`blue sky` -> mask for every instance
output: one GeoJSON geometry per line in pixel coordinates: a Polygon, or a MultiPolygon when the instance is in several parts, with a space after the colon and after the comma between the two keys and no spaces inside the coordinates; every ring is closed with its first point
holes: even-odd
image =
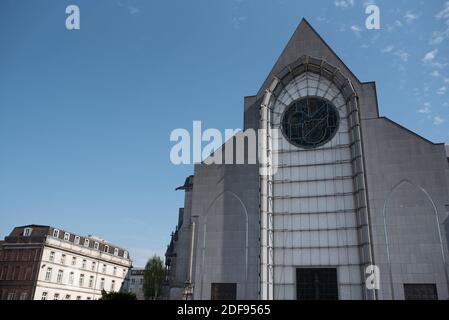
{"type": "Polygon", "coordinates": [[[183,205],[183,193],[175,190],[193,170],[192,166],[175,166],[170,163],[170,132],[176,128],[192,128],[192,120],[201,120],[204,128],[241,128],[243,120],[242,108],[243,96],[255,94],[301,19],[305,17],[358,77],[362,81],[377,81],[380,113],[435,142],[449,143],[449,1],[370,1],[224,0],[220,1],[200,0],[92,0],[50,1],[1,0],[0,5],[0,237],[6,236],[14,226],[33,223],[58,226],[79,234],[94,234],[129,249],[136,265],[142,265],[152,253],[163,254],[177,220],[178,208],[183,205]],[[364,5],[375,2],[381,9],[381,30],[365,30],[364,5]],[[65,7],[70,4],[78,5],[81,12],[81,30],[69,31],[65,28],[65,7]]]}

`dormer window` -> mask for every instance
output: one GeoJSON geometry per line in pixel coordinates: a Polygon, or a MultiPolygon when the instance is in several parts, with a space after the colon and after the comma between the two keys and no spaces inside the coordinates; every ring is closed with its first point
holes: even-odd
{"type": "Polygon", "coordinates": [[[74,243],[79,245],[80,243],[80,236],[75,236],[74,241],[74,243]]]}
{"type": "Polygon", "coordinates": [[[110,246],[106,245],[104,247],[104,252],[108,253],[109,251],[109,247],[110,246]]]}
{"type": "Polygon", "coordinates": [[[119,250],[118,248],[114,248],[114,255],[117,256],[118,256],[119,250]]]}
{"type": "Polygon", "coordinates": [[[28,237],[29,235],[30,237],[33,229],[28,227],[24,229],[23,236],[28,237]]]}
{"type": "Polygon", "coordinates": [[[59,230],[58,229],[54,229],[53,232],[53,237],[58,238],[59,236],[59,230]]]}
{"type": "Polygon", "coordinates": [[[65,232],[64,235],[64,239],[65,241],[69,241],[70,237],[70,233],[65,232]]]}
{"type": "Polygon", "coordinates": [[[89,239],[85,239],[84,241],[84,245],[85,247],[89,247],[89,239]]]}
{"type": "Polygon", "coordinates": [[[99,250],[99,243],[97,242],[94,243],[94,248],[95,250],[99,250]]]}
{"type": "Polygon", "coordinates": [[[125,250],[123,256],[126,260],[128,257],[128,252],[126,251],[125,250]]]}

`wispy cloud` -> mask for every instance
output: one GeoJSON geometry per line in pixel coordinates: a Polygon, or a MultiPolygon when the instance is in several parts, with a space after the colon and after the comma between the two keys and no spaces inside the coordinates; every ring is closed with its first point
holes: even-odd
{"type": "Polygon", "coordinates": [[[380,51],[383,53],[390,53],[398,57],[404,62],[408,62],[410,55],[409,53],[402,49],[399,49],[395,50],[395,48],[393,45],[389,45],[380,51]]]}
{"type": "Polygon", "coordinates": [[[436,20],[442,20],[445,22],[445,26],[442,30],[434,31],[431,36],[430,43],[430,44],[435,45],[437,45],[449,38],[449,1],[446,1],[442,10],[435,15],[436,20]]]}
{"type": "Polygon", "coordinates": [[[395,20],[393,24],[392,25],[388,25],[387,27],[387,31],[390,32],[391,32],[403,26],[403,23],[399,20],[395,20]]]}
{"type": "Polygon", "coordinates": [[[439,95],[443,95],[446,94],[447,90],[447,87],[446,86],[442,86],[442,87],[438,89],[436,93],[439,95]]]}
{"type": "Polygon", "coordinates": [[[350,28],[351,31],[358,37],[360,37],[360,34],[362,31],[361,27],[357,25],[352,25],[350,28]]]}
{"type": "Polygon", "coordinates": [[[403,62],[407,62],[409,58],[410,54],[402,50],[398,50],[394,52],[394,55],[400,58],[403,62]]]}
{"type": "Polygon", "coordinates": [[[439,71],[438,70],[434,70],[433,72],[432,70],[431,76],[436,77],[440,77],[441,75],[439,71]]]}
{"type": "Polygon", "coordinates": [[[439,69],[443,69],[447,67],[448,65],[448,63],[444,63],[437,61],[436,62],[436,57],[439,51],[438,49],[434,49],[434,50],[427,52],[424,56],[422,60],[422,61],[424,64],[433,68],[439,69]]]}
{"type": "Polygon", "coordinates": [[[425,64],[429,64],[433,62],[434,61],[436,56],[438,52],[438,49],[436,49],[432,51],[426,53],[422,60],[425,64]]]}
{"type": "Polygon", "coordinates": [[[405,15],[404,14],[404,18],[406,22],[406,23],[410,24],[414,22],[414,21],[418,19],[418,14],[416,14],[410,11],[407,11],[405,15]]]}
{"type": "Polygon", "coordinates": [[[126,8],[129,14],[134,15],[138,14],[140,11],[141,10],[137,7],[132,5],[128,5],[124,4],[121,0],[117,0],[119,1],[116,1],[117,6],[121,7],[126,8]]]}
{"type": "Polygon", "coordinates": [[[134,15],[140,12],[140,9],[134,6],[129,6],[127,7],[130,14],[133,15],[134,15]]]}
{"type": "Polygon", "coordinates": [[[394,46],[393,45],[389,45],[383,49],[382,50],[381,52],[384,53],[389,53],[393,51],[394,50],[394,46]]]}
{"type": "Polygon", "coordinates": [[[435,125],[439,125],[445,122],[445,119],[439,116],[434,116],[433,119],[433,124],[435,125]]]}
{"type": "Polygon", "coordinates": [[[240,29],[242,24],[247,20],[247,17],[245,16],[240,16],[238,17],[234,17],[231,21],[231,23],[235,30],[236,29],[240,29]]]}
{"type": "Polygon", "coordinates": [[[430,107],[430,103],[428,102],[426,102],[424,103],[422,108],[418,109],[418,113],[425,114],[429,114],[431,112],[430,107]]]}
{"type": "Polygon", "coordinates": [[[334,3],[335,6],[341,8],[346,9],[344,8],[349,8],[354,6],[354,0],[335,0],[334,3]]]}
{"type": "Polygon", "coordinates": [[[435,17],[438,19],[449,19],[449,1],[446,1],[444,5],[444,7],[441,11],[437,13],[435,17]]]}

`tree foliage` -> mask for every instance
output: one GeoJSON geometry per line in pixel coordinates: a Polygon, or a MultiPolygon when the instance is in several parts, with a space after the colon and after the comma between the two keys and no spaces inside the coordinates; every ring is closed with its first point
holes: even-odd
{"type": "Polygon", "coordinates": [[[99,299],[102,300],[136,300],[136,298],[135,294],[131,293],[121,292],[112,292],[108,293],[104,290],[103,289],[101,293],[102,295],[103,296],[99,299]]]}
{"type": "Polygon", "coordinates": [[[143,290],[145,299],[150,300],[154,300],[158,299],[161,293],[162,285],[165,278],[165,269],[162,261],[159,256],[154,255],[153,257],[149,259],[145,267],[144,276],[144,283],[143,290]]]}

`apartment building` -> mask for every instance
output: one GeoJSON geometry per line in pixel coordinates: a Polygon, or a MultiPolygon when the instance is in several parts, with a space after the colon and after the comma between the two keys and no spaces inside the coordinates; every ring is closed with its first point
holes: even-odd
{"type": "Polygon", "coordinates": [[[132,262],[127,251],[104,240],[94,236],[80,236],[55,227],[38,225],[28,225],[14,228],[0,245],[0,299],[16,300],[91,300],[100,298],[102,290],[109,292],[119,292],[132,262]]]}

